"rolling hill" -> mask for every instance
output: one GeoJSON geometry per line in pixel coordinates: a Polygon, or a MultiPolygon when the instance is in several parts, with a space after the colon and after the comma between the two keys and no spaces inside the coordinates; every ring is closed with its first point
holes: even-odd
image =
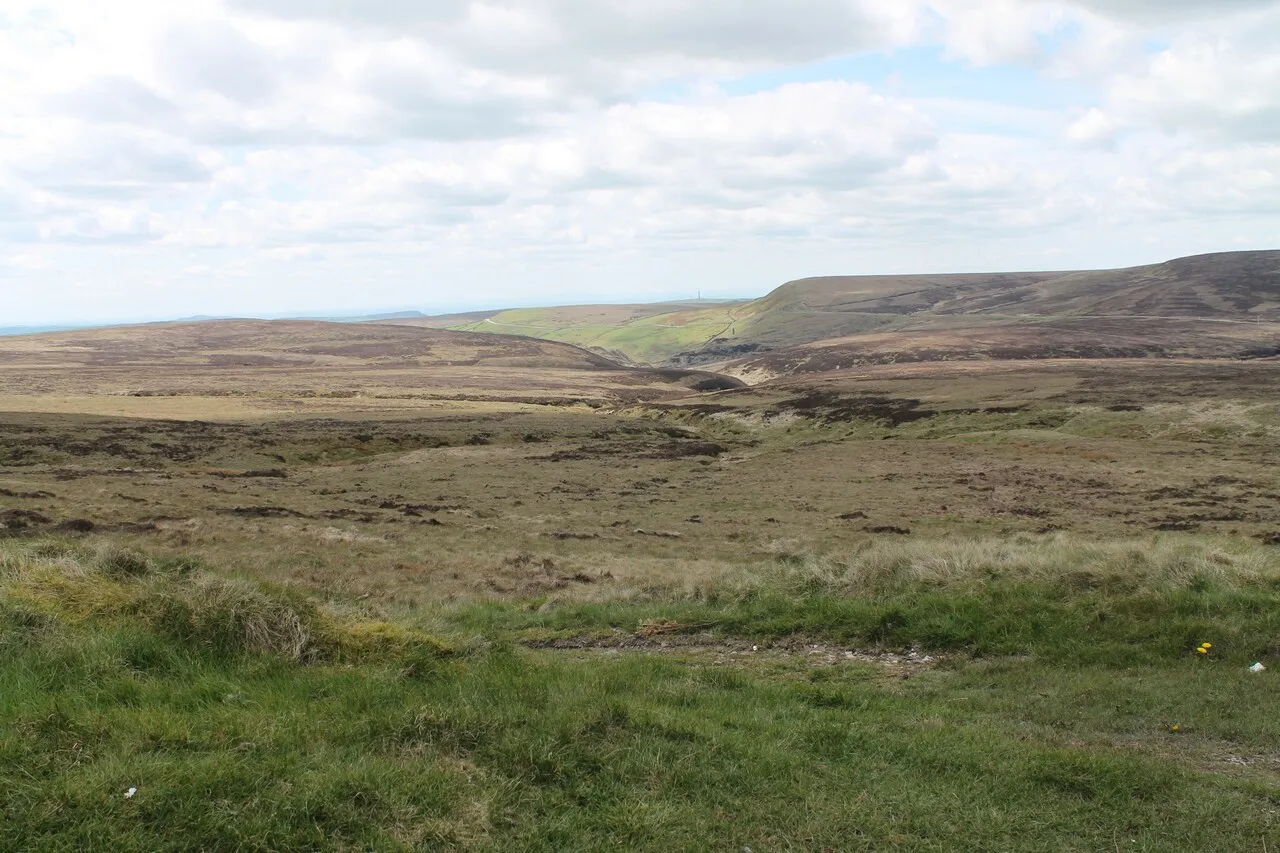
{"type": "Polygon", "coordinates": [[[765,299],[819,307],[823,313],[837,313],[849,306],[882,312],[885,322],[863,331],[795,342],[804,333],[793,324],[773,322],[793,335],[791,345],[752,347],[752,353],[731,351],[744,341],[724,342],[675,358],[680,364],[711,364],[731,374],[757,379],[845,369],[859,365],[968,359],[1115,358],[1149,357],[1260,358],[1280,356],[1280,251],[1264,251],[1195,256],[1143,267],[1108,271],[944,280],[909,293],[872,279],[821,279],[790,283],[765,299]]]}
{"type": "Polygon", "coordinates": [[[933,320],[748,355],[708,365],[712,369],[753,382],[804,374],[824,373],[871,365],[975,360],[1186,358],[1209,359],[1251,359],[1280,357],[1280,323],[1170,318],[1089,317],[1019,318],[988,320],[966,316],[954,324],[933,320]]]}
{"type": "Polygon", "coordinates": [[[656,364],[665,361],[672,353],[703,345],[719,336],[736,334],[737,308],[746,301],[694,300],[686,302],[604,305],[582,305],[475,312],[409,320],[395,320],[395,324],[510,335],[524,335],[582,346],[625,363],[656,364]]]}
{"type": "Polygon", "coordinates": [[[0,362],[7,366],[21,363],[57,364],[84,369],[107,366],[163,366],[190,369],[232,366],[255,366],[294,369],[323,366],[403,365],[426,367],[448,365],[522,367],[561,367],[579,369],[617,369],[617,365],[602,357],[574,347],[528,338],[505,339],[486,335],[382,325],[358,325],[313,321],[218,320],[214,321],[147,324],[25,336],[0,343],[0,362]]]}
{"type": "Polygon", "coordinates": [[[729,376],[750,382],[856,368],[861,365],[985,359],[1108,358],[1266,358],[1280,356],[1280,250],[1200,255],[1147,266],[1108,271],[879,276],[834,276],[794,280],[755,300],[571,306],[476,312],[428,317],[408,313],[359,322],[224,320],[151,324],[0,337],[0,383],[14,394],[241,395],[316,393],[385,396],[453,393],[480,397],[630,399],[725,385],[729,376]]]}
{"type": "Polygon", "coordinates": [[[1274,354],[1280,343],[1280,250],[1200,255],[1142,267],[1106,271],[819,277],[790,281],[758,300],[709,305],[697,303],[539,308],[399,321],[421,325],[522,335],[571,342],[631,363],[721,369],[744,376],[831,369],[858,364],[966,358],[1123,357],[1258,357],[1274,354]]]}
{"type": "Polygon", "coordinates": [[[278,400],[311,398],[408,400],[438,398],[517,402],[647,400],[700,387],[724,387],[735,383],[696,371],[629,368],[575,346],[539,339],[392,325],[297,321],[236,320],[142,325],[0,338],[0,401],[13,410],[49,405],[52,398],[153,397],[278,400]]]}
{"type": "Polygon", "coordinates": [[[934,311],[941,314],[989,314],[1168,317],[1240,320],[1280,320],[1280,251],[1253,251],[1194,256],[1136,268],[1063,274],[1031,285],[994,294],[960,297],[936,305],[934,311]]]}

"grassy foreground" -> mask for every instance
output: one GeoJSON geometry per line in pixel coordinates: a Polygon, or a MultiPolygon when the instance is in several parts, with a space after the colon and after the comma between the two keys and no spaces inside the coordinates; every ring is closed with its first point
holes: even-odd
{"type": "Polygon", "coordinates": [[[532,850],[1259,850],[1280,848],[1276,765],[1280,744],[1273,673],[1249,674],[1247,664],[1273,654],[1280,631],[1280,550],[1229,542],[1171,539],[1089,546],[1059,538],[894,545],[837,558],[780,557],[772,569],[722,585],[639,600],[556,607],[537,602],[442,607],[407,624],[209,572],[197,564],[45,542],[0,543],[0,850],[532,850]],[[654,626],[714,629],[691,646],[539,652],[520,643],[570,637],[605,639],[654,626]],[[796,635],[843,649],[923,647],[938,660],[906,670],[859,657],[821,663],[808,654],[773,651],[796,635]]]}

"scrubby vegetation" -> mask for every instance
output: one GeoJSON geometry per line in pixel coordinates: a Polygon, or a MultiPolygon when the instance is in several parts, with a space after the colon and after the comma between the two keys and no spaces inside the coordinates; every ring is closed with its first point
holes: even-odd
{"type": "Polygon", "coordinates": [[[536,389],[504,368],[416,367],[379,349],[367,373],[342,369],[339,383],[309,371],[157,371],[125,359],[84,398],[80,371],[23,374],[48,396],[24,396],[0,428],[0,850],[875,850],[1276,850],[1280,724],[1272,713],[1280,664],[1280,452],[1273,364],[1166,362],[906,365],[653,402],[662,375],[541,368],[536,389]],[[598,373],[614,383],[585,393],[581,383],[598,373]],[[448,372],[449,390],[414,391],[448,372]],[[521,385],[489,400],[493,384],[521,385]]]}
{"type": "Polygon", "coordinates": [[[406,662],[417,667],[425,660],[448,656],[448,647],[428,635],[399,626],[345,617],[320,607],[295,590],[268,588],[254,581],[216,576],[189,560],[157,559],[109,545],[89,549],[42,541],[25,549],[11,549],[0,558],[1,601],[15,623],[77,628],[123,625],[133,629],[141,628],[197,652],[221,657],[266,654],[293,661],[327,661],[359,664],[375,661],[406,662]]]}

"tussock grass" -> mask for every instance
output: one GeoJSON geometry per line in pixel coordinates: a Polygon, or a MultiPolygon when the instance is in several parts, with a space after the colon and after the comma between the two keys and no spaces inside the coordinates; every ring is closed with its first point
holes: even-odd
{"type": "Polygon", "coordinates": [[[1215,641],[1218,656],[1243,664],[1280,655],[1280,549],[1245,540],[1165,535],[1118,541],[1093,541],[1062,534],[1006,538],[871,540],[847,553],[806,555],[794,541],[777,541],[772,559],[739,571],[627,594],[624,600],[546,602],[538,607],[502,602],[457,606],[449,613],[458,626],[476,632],[507,631],[536,640],[619,631],[638,632],[646,624],[711,625],[712,633],[764,640],[809,637],[864,647],[918,647],[983,655],[1035,655],[1067,667],[1155,662],[1190,655],[1200,642],[1215,641]]]}
{"type": "Polygon", "coordinates": [[[161,636],[216,655],[275,655],[291,661],[332,661],[350,663],[406,661],[420,670],[451,652],[447,645],[429,634],[402,626],[354,618],[320,606],[299,592],[242,579],[221,577],[186,559],[159,559],[117,547],[77,548],[50,540],[23,546],[8,546],[0,555],[0,606],[20,625],[39,619],[71,624],[116,622],[143,625],[161,636]]]}
{"type": "Polygon", "coordinates": [[[1124,541],[1095,542],[1061,535],[999,539],[875,542],[844,556],[786,556],[725,591],[732,603],[718,607],[721,630],[767,636],[806,634],[882,646],[910,645],[983,654],[1034,654],[1070,667],[1095,664],[1122,665],[1187,656],[1200,641],[1216,641],[1218,655],[1241,665],[1280,653],[1280,549],[1240,540],[1162,536],[1124,541]]]}
{"type": "Polygon", "coordinates": [[[295,597],[271,592],[257,584],[237,579],[200,576],[185,584],[158,589],[137,603],[138,609],[161,633],[189,643],[233,653],[251,652],[276,654],[292,660],[301,660],[314,653],[316,642],[314,627],[316,617],[315,608],[295,597]]]}
{"type": "Polygon", "coordinates": [[[1280,550],[1238,540],[1157,536],[1129,540],[1097,541],[1062,534],[1049,536],[1018,536],[1001,538],[870,540],[849,555],[783,555],[771,570],[757,580],[757,586],[794,595],[875,596],[913,588],[933,588],[973,594],[993,584],[1034,584],[1068,591],[1106,590],[1118,593],[1145,593],[1208,588],[1214,586],[1280,588],[1280,550]]]}

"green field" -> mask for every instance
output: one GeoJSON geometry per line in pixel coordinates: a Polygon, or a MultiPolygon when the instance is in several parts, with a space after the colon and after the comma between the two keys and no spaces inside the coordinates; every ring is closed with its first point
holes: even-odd
{"type": "MultiPolygon", "coordinates": [[[[1271,675],[1246,671],[1255,656],[1274,653],[1280,622],[1280,553],[1219,543],[1115,546],[1103,553],[1044,543],[987,551],[947,576],[894,571],[892,555],[843,567],[779,564],[775,574],[724,587],[709,600],[632,602],[536,614],[523,605],[453,605],[385,624],[351,608],[224,577],[196,563],[40,541],[5,545],[0,570],[0,783],[4,786],[0,847],[17,850],[545,849],[1126,850],[1252,850],[1277,837],[1275,758],[1280,741],[1271,675]],[[611,641],[620,631],[634,639],[628,652],[611,641]]],[[[919,564],[900,552],[899,567],[919,564]]]]}
{"type": "Polygon", "coordinates": [[[653,312],[622,313],[612,317],[608,311],[585,318],[571,310],[556,308],[533,308],[504,311],[482,321],[453,327],[457,330],[537,337],[620,354],[638,364],[658,364],[678,353],[699,349],[716,338],[735,337],[750,321],[752,314],[737,302],[704,307],[670,306],[670,310],[653,305],[653,312]]]}

